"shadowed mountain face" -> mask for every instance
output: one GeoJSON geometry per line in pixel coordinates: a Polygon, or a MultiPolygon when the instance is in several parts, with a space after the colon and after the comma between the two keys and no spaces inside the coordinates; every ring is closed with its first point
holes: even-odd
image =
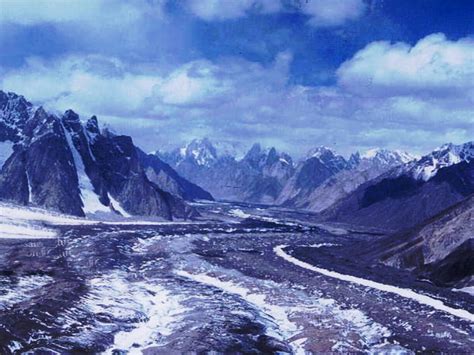
{"type": "Polygon", "coordinates": [[[457,285],[461,286],[474,285],[470,278],[474,273],[474,247],[473,243],[474,217],[474,194],[467,198],[418,225],[414,227],[370,244],[366,252],[373,259],[395,267],[412,270],[441,285],[457,285]]]}
{"type": "Polygon", "coordinates": [[[349,168],[348,162],[343,157],[336,154],[328,148],[320,147],[310,152],[307,158],[301,161],[297,166],[294,174],[285,185],[277,200],[278,204],[288,207],[294,207],[304,205],[303,201],[306,201],[311,192],[329,178],[341,171],[349,168]]]}
{"type": "Polygon", "coordinates": [[[326,219],[335,221],[375,227],[391,230],[399,230],[412,227],[462,200],[474,192],[474,162],[469,154],[464,154],[466,150],[472,149],[472,142],[461,146],[465,149],[456,148],[445,152],[445,155],[453,155],[453,151],[463,151],[461,159],[452,159],[452,164],[439,165],[440,157],[432,161],[437,165],[428,166],[426,162],[430,155],[438,154],[438,150],[416,162],[411,162],[394,169],[362,185],[347,197],[342,199],[322,214],[326,219]],[[423,169],[430,172],[430,179],[425,179],[426,175],[418,173],[423,169]]]}
{"type": "Polygon", "coordinates": [[[0,96],[2,100],[0,121],[11,130],[3,135],[5,142],[15,143],[12,154],[3,165],[0,175],[0,198],[25,205],[32,204],[69,214],[80,216],[87,214],[116,212],[125,215],[156,216],[171,220],[173,216],[184,217],[192,215],[194,211],[184,204],[182,200],[162,190],[148,179],[140,162],[136,149],[131,138],[127,136],[117,136],[106,131],[100,132],[97,120],[94,116],[84,125],[80,122],[78,115],[69,109],[61,118],[47,113],[41,108],[34,111],[31,104],[19,96],[2,92],[0,96]]]}
{"type": "Polygon", "coordinates": [[[145,170],[148,179],[154,183],[163,190],[187,200],[213,200],[212,195],[197,185],[192,183],[186,179],[182,177],[169,165],[160,159],[157,155],[145,153],[137,147],[137,153],[141,163],[145,170]]]}

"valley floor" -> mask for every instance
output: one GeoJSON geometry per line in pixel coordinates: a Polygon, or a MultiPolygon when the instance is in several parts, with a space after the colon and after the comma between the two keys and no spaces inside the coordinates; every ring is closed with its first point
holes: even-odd
{"type": "Polygon", "coordinates": [[[257,353],[352,352],[399,352],[437,351],[465,353],[474,350],[474,298],[466,293],[446,291],[393,270],[370,268],[361,260],[354,260],[347,254],[338,254],[338,248],[377,236],[373,234],[352,233],[340,228],[317,225],[307,215],[247,206],[214,203],[198,205],[205,219],[200,223],[155,224],[73,223],[58,221],[55,226],[46,225],[47,230],[55,230],[56,238],[0,238],[0,353],[22,353],[29,350],[88,353],[168,354],[189,351],[207,351],[257,353]]]}

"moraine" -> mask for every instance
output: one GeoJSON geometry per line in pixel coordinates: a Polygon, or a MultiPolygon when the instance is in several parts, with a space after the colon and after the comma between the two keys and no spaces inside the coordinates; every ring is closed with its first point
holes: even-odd
{"type": "MultiPolygon", "coordinates": [[[[401,351],[408,352],[449,350],[455,352],[467,352],[474,347],[472,321],[392,293],[332,277],[303,268],[279,256],[274,250],[286,244],[285,253],[301,260],[319,259],[317,267],[348,274],[343,259],[332,259],[330,250],[374,236],[346,233],[342,230],[312,225],[305,214],[257,209],[248,206],[213,203],[197,206],[208,220],[200,223],[60,225],[52,228],[58,229],[58,239],[1,239],[0,334],[1,353],[21,353],[27,350],[90,353],[142,353],[146,354],[193,351],[210,351],[260,353],[292,353],[340,351],[348,352],[401,351]]],[[[409,288],[414,293],[442,300],[450,307],[473,313],[472,297],[467,294],[448,292],[423,283],[406,281],[402,288],[409,288]]],[[[378,275],[376,270],[365,270],[361,267],[354,277],[378,281],[383,277],[384,284],[396,286],[401,275],[378,275]]]]}

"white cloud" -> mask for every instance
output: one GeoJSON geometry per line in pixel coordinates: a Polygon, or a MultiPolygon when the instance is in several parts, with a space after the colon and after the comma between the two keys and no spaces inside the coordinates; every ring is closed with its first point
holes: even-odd
{"type": "Polygon", "coordinates": [[[226,82],[217,80],[216,73],[220,68],[207,61],[202,60],[189,63],[177,69],[168,76],[155,92],[162,98],[163,103],[168,104],[190,104],[204,102],[208,102],[211,98],[224,93],[226,89],[226,82]]]}
{"type": "Polygon", "coordinates": [[[282,7],[279,0],[201,0],[187,0],[186,5],[190,12],[202,19],[207,21],[218,20],[225,20],[243,17],[252,12],[257,13],[274,13],[280,11],[282,7]]]}
{"type": "MultiPolygon", "coordinates": [[[[128,22],[138,24],[144,16],[151,15],[159,19],[164,19],[166,5],[172,0],[84,0],[1,0],[0,24],[15,24],[28,26],[49,23],[58,25],[71,24],[104,28],[104,23],[108,26],[118,26],[128,22]]],[[[364,13],[366,7],[363,0],[306,0],[299,2],[289,2],[285,0],[183,0],[183,6],[188,12],[205,21],[221,21],[239,18],[254,14],[271,14],[297,11],[309,17],[308,24],[315,27],[324,27],[341,25],[350,20],[356,19],[364,13]]]]}
{"type": "MultiPolygon", "coordinates": [[[[1,2],[0,23],[11,23],[23,25],[34,25],[42,23],[58,23],[79,22],[91,24],[98,21],[117,24],[127,22],[136,21],[141,16],[142,12],[146,7],[146,1],[136,0],[128,2],[124,2],[119,0],[88,0],[86,1],[74,0],[4,0],[1,2]]],[[[161,6],[155,6],[157,12],[161,11],[161,6]]]]}
{"type": "Polygon", "coordinates": [[[117,59],[91,55],[83,57],[71,56],[52,62],[47,62],[37,58],[30,58],[25,67],[5,73],[1,81],[3,88],[20,93],[32,100],[43,104],[47,107],[62,110],[69,108],[84,112],[104,112],[127,115],[141,108],[144,98],[151,96],[155,85],[161,82],[161,77],[150,74],[135,74],[125,71],[123,64],[117,59]]]}
{"type": "Polygon", "coordinates": [[[366,7],[363,0],[308,0],[301,3],[301,11],[305,14],[310,16],[309,24],[315,27],[324,27],[341,25],[347,21],[359,18],[364,12],[366,7]]]}
{"type": "Polygon", "coordinates": [[[408,148],[423,152],[451,140],[458,143],[472,139],[473,114],[472,93],[473,82],[465,80],[473,71],[466,59],[472,52],[472,42],[464,38],[453,43],[438,35],[425,37],[412,47],[404,44],[373,43],[357,53],[338,70],[339,84],[331,87],[309,87],[289,84],[292,53],[281,52],[272,63],[265,65],[237,58],[225,58],[214,61],[200,60],[189,62],[167,71],[152,65],[127,64],[116,59],[99,56],[72,56],[53,62],[31,58],[23,68],[7,71],[0,82],[2,89],[15,91],[32,100],[63,111],[69,107],[85,115],[97,114],[115,126],[117,131],[133,135],[146,150],[158,149],[157,145],[177,144],[196,135],[213,137],[217,140],[272,143],[294,153],[303,152],[316,145],[325,144],[342,150],[378,146],[390,148],[408,148]],[[389,58],[394,52],[398,63],[423,63],[406,68],[393,65],[389,58]],[[386,69],[380,73],[378,66],[386,69]]]}
{"type": "Polygon", "coordinates": [[[404,43],[374,42],[362,49],[340,67],[337,73],[339,78],[339,84],[345,88],[355,93],[382,96],[411,95],[430,95],[439,94],[443,96],[450,95],[471,95],[474,81],[474,43],[472,39],[465,38],[454,41],[447,40],[443,34],[432,34],[418,41],[414,46],[404,43]]]}
{"type": "Polygon", "coordinates": [[[289,2],[281,0],[188,0],[186,2],[187,9],[196,16],[206,21],[225,20],[244,17],[250,14],[269,14],[281,12],[297,11],[309,17],[308,24],[315,27],[326,27],[342,25],[347,21],[359,18],[364,12],[366,7],[363,0],[309,0],[289,2]]]}

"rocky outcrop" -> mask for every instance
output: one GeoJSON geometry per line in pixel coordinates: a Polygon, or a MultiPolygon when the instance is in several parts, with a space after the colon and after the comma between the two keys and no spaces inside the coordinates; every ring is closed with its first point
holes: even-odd
{"type": "Polygon", "coordinates": [[[106,130],[101,133],[96,117],[92,117],[84,126],[81,122],[78,115],[69,110],[61,117],[49,114],[39,107],[30,118],[23,115],[32,111],[30,103],[22,103],[24,99],[12,94],[7,95],[14,103],[3,103],[2,119],[14,128],[16,140],[13,153],[4,164],[0,174],[0,198],[25,205],[32,204],[65,213],[78,216],[95,213],[108,213],[113,212],[125,215],[153,216],[168,219],[175,217],[186,218],[196,215],[195,210],[188,206],[179,198],[161,189],[148,179],[131,138],[127,136],[114,135],[106,130]],[[20,117],[18,125],[13,125],[5,118],[20,117]],[[8,112],[11,108],[19,112],[8,112]]]}
{"type": "Polygon", "coordinates": [[[67,144],[66,136],[59,119],[47,113],[40,107],[22,129],[23,139],[15,148],[13,155],[7,161],[0,175],[0,197],[22,204],[33,204],[65,213],[80,216],[84,216],[82,209],[77,177],[71,152],[67,144]],[[18,186],[11,191],[11,187],[16,181],[18,186]]]}

